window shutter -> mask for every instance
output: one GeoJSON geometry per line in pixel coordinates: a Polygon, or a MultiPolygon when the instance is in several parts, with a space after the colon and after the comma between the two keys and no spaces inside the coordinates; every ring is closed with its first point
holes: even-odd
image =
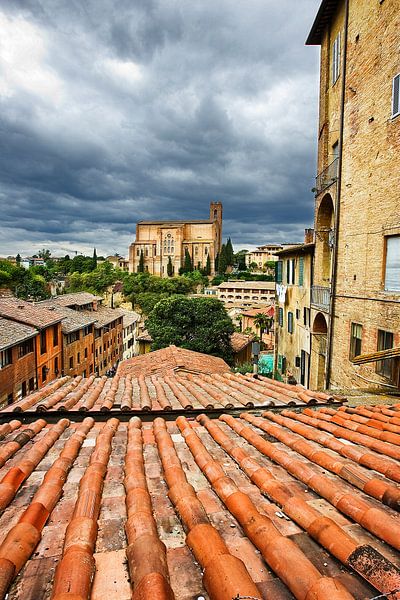
{"type": "Polygon", "coordinates": [[[283,309],[281,308],[279,308],[279,324],[282,328],[283,326],[283,309]]]}
{"type": "Polygon", "coordinates": [[[396,116],[396,115],[400,114],[400,73],[393,78],[393,84],[392,105],[392,116],[396,116]]]}
{"type": "Polygon", "coordinates": [[[300,257],[299,260],[299,278],[298,280],[299,286],[303,286],[304,278],[304,257],[300,257]]]}
{"type": "Polygon", "coordinates": [[[282,283],[282,262],[283,261],[279,260],[275,263],[275,279],[276,283],[282,283]]]}
{"type": "Polygon", "coordinates": [[[293,333],[293,314],[292,312],[288,312],[288,331],[289,333],[293,333]]]}

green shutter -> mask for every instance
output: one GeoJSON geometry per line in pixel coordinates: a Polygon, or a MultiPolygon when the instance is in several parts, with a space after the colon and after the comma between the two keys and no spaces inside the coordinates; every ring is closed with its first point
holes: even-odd
{"type": "Polygon", "coordinates": [[[303,286],[304,280],[304,257],[300,257],[299,260],[299,277],[298,282],[299,286],[303,286]]]}
{"type": "Polygon", "coordinates": [[[283,327],[283,309],[281,308],[279,308],[279,326],[283,327]]]}
{"type": "Polygon", "coordinates": [[[282,262],[281,260],[277,260],[275,264],[275,282],[278,283],[282,283],[282,262]]]}

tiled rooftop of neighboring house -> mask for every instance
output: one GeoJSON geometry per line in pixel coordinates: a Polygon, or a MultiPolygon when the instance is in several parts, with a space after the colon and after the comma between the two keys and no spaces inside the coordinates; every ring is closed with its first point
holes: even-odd
{"type": "MultiPolygon", "coordinates": [[[[192,411],[233,409],[300,406],[341,402],[341,400],[319,392],[311,392],[299,386],[292,386],[261,377],[256,381],[251,375],[232,374],[225,368],[208,374],[197,369],[194,359],[190,366],[177,365],[178,369],[174,371],[172,367],[154,365],[154,370],[134,371],[130,373],[118,370],[117,375],[111,379],[106,377],[98,378],[92,376],[86,379],[65,377],[52,382],[47,386],[4,408],[0,413],[18,412],[33,413],[53,413],[59,411],[80,414],[85,412],[118,414],[134,411],[138,412],[187,410],[192,411]]],[[[206,369],[203,361],[199,368],[206,369]]]]}
{"type": "Polygon", "coordinates": [[[242,315],[252,317],[256,317],[259,313],[269,316],[273,317],[274,315],[274,306],[269,306],[267,307],[261,306],[257,308],[255,308],[245,309],[242,313],[242,315]]]}
{"type": "Polygon", "coordinates": [[[232,349],[235,353],[239,352],[247,346],[253,341],[255,336],[252,334],[246,334],[238,332],[234,332],[231,336],[230,340],[232,349]]]}
{"type": "Polygon", "coordinates": [[[0,592],[10,600],[45,600],[49,598],[138,599],[198,600],[205,599],[303,600],[398,599],[400,586],[399,433],[392,430],[385,441],[383,423],[395,428],[400,410],[390,410],[390,414],[366,406],[367,426],[352,418],[358,414],[342,410],[266,413],[260,418],[244,412],[239,419],[226,415],[212,421],[204,416],[195,421],[181,417],[169,423],[159,418],[152,423],[141,423],[137,416],[125,423],[113,418],[104,423],[95,423],[90,417],[76,425],[63,418],[50,426],[40,419],[27,427],[15,420],[1,426],[0,479],[0,592]]]}
{"type": "Polygon", "coordinates": [[[221,283],[218,287],[219,290],[228,289],[259,289],[273,291],[275,290],[275,282],[271,281],[246,281],[239,280],[235,281],[229,281],[221,283]]]}
{"type": "Polygon", "coordinates": [[[123,315],[123,327],[125,328],[141,320],[141,315],[137,312],[119,308],[119,313],[123,315]]]}
{"type": "Polygon", "coordinates": [[[227,363],[220,358],[178,347],[172,345],[166,348],[142,355],[134,357],[120,363],[118,370],[119,375],[125,375],[129,374],[137,376],[144,375],[144,376],[156,373],[160,373],[171,370],[186,370],[192,372],[212,373],[223,372],[229,370],[227,363]]]}
{"type": "Polygon", "coordinates": [[[99,328],[103,327],[120,318],[123,316],[122,312],[118,309],[109,308],[107,307],[99,306],[96,311],[80,310],[79,312],[89,317],[93,316],[95,320],[95,328],[99,328]]]}
{"type": "Polygon", "coordinates": [[[97,316],[97,312],[90,312],[76,311],[65,306],[58,306],[51,300],[40,302],[40,305],[47,306],[55,306],[58,314],[62,316],[62,320],[61,325],[63,333],[67,334],[92,324],[95,323],[97,316]]]}
{"type": "Polygon", "coordinates": [[[29,326],[7,319],[0,317],[0,350],[4,350],[23,342],[37,335],[37,330],[29,326]]]}
{"type": "Polygon", "coordinates": [[[87,292],[75,292],[77,293],[72,293],[60,295],[53,298],[53,301],[62,306],[83,306],[95,302],[102,301],[103,299],[101,296],[97,296],[87,292]]]}
{"type": "Polygon", "coordinates": [[[57,323],[62,320],[62,316],[58,314],[55,308],[51,307],[43,306],[40,304],[28,302],[17,298],[0,298],[0,316],[20,322],[41,329],[57,323]]]}

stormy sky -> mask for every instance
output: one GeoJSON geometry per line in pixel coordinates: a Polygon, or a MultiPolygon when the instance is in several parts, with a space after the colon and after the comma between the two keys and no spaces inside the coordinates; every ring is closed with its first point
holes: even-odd
{"type": "Polygon", "coordinates": [[[304,228],[312,224],[317,125],[318,49],[303,46],[319,5],[319,0],[118,0],[0,0],[0,255],[31,253],[45,247],[57,255],[77,251],[127,254],[128,245],[134,238],[135,224],[139,219],[207,218],[210,200],[222,200],[224,207],[224,237],[231,236],[236,249],[277,241],[301,241],[304,228]]]}

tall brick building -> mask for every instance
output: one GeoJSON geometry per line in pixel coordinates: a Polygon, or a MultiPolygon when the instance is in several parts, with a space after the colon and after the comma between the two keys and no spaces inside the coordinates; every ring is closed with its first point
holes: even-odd
{"type": "Polygon", "coordinates": [[[324,384],[328,387],[366,387],[377,383],[399,387],[399,359],[368,363],[357,368],[351,361],[354,356],[400,345],[400,56],[399,52],[400,0],[388,0],[361,2],[357,0],[323,0],[307,40],[307,45],[321,45],[319,122],[318,133],[318,173],[315,189],[315,246],[314,283],[311,296],[313,347],[321,345],[320,355],[325,359],[324,384]]]}
{"type": "Polygon", "coordinates": [[[170,258],[174,274],[178,274],[180,267],[184,265],[185,249],[189,252],[194,266],[204,268],[207,262],[207,256],[210,256],[211,272],[214,273],[214,260],[221,248],[222,232],[222,204],[218,202],[211,202],[209,219],[202,220],[164,221],[140,221],[136,227],[136,238],[129,248],[129,272],[138,272],[141,253],[143,253],[145,271],[163,277],[167,277],[167,268],[170,258]]]}

